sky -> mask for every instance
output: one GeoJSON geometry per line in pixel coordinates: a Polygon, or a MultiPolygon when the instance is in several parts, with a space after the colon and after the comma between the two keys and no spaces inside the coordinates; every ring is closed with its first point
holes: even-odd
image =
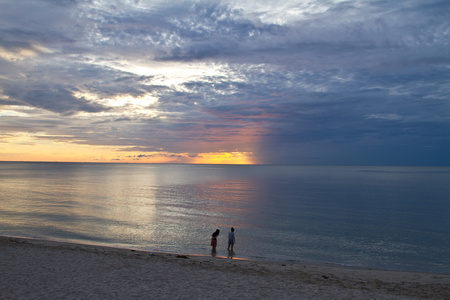
{"type": "Polygon", "coordinates": [[[149,0],[0,0],[0,161],[53,161],[88,162],[258,164],[339,165],[399,165],[450,166],[450,0],[359,0],[347,1],[333,0],[277,1],[271,0],[165,1],[149,0]]]}

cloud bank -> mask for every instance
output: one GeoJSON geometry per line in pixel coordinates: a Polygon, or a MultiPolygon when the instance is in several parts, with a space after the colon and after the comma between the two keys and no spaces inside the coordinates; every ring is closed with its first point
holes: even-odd
{"type": "Polygon", "coordinates": [[[246,1],[78,1],[24,0],[0,2],[0,154],[4,160],[22,160],[36,147],[53,144],[109,150],[108,155],[77,158],[92,161],[188,162],[314,164],[450,165],[450,3],[446,1],[332,1],[246,1]]]}

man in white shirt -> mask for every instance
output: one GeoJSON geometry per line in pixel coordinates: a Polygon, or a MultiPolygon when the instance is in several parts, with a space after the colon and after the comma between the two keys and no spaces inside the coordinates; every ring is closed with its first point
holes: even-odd
{"type": "Polygon", "coordinates": [[[235,243],[235,238],[234,229],[232,226],[231,230],[228,235],[228,251],[230,251],[230,247],[231,247],[231,251],[233,251],[233,247],[236,242],[235,243]]]}

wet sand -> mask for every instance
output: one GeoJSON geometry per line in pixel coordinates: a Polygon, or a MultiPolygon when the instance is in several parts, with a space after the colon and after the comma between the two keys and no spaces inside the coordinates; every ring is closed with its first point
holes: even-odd
{"type": "Polygon", "coordinates": [[[0,237],[0,299],[191,299],[381,299],[450,299],[450,275],[349,268],[335,266],[231,259],[205,256],[181,255],[166,253],[151,253],[143,251],[49,241],[8,237],[0,237]]]}

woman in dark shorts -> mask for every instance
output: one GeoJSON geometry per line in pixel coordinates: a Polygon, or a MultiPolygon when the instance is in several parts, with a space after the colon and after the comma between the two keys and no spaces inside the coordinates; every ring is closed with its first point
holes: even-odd
{"type": "Polygon", "coordinates": [[[220,231],[218,228],[212,235],[211,242],[212,249],[213,251],[216,250],[217,242],[217,236],[219,235],[220,231]]]}

